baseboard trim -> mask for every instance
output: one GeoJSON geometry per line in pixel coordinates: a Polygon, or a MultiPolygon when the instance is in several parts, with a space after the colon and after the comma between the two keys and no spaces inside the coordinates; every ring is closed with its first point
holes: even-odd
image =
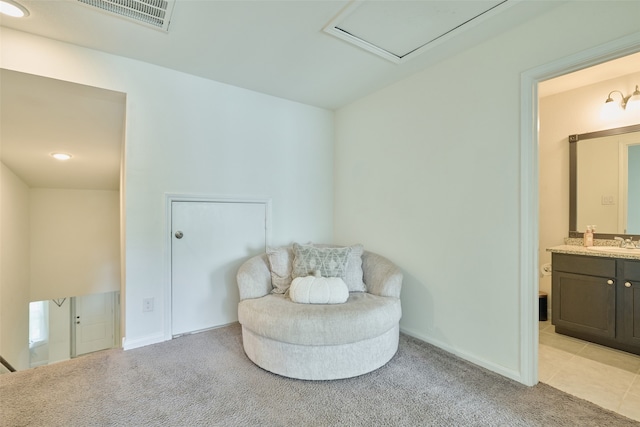
{"type": "Polygon", "coordinates": [[[127,339],[126,337],[122,339],[123,343],[123,350],[129,350],[154,344],[166,341],[163,333],[131,340],[127,339]]]}
{"type": "Polygon", "coordinates": [[[523,384],[528,385],[524,382],[520,372],[510,369],[504,367],[480,358],[468,353],[460,351],[438,340],[433,339],[413,330],[401,327],[400,331],[405,334],[417,339],[433,345],[444,350],[469,362],[489,370],[503,376],[523,384]]]}

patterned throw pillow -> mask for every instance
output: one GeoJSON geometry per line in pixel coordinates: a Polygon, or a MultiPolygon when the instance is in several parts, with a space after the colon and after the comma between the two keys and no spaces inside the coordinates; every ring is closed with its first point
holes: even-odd
{"type": "Polygon", "coordinates": [[[292,268],[292,276],[293,278],[311,275],[318,271],[324,277],[340,277],[344,276],[351,249],[350,247],[342,248],[322,248],[311,245],[302,245],[294,243],[293,248],[294,258],[292,268]]]}
{"type": "MultiPolygon", "coordinates": [[[[366,286],[363,280],[362,257],[364,250],[363,245],[359,244],[348,246],[352,249],[346,266],[345,273],[342,278],[347,285],[350,292],[366,292],[367,290],[366,286]]],[[[329,247],[343,247],[345,246],[340,246],[325,244],[316,244],[313,246],[326,248],[329,247]]]]}

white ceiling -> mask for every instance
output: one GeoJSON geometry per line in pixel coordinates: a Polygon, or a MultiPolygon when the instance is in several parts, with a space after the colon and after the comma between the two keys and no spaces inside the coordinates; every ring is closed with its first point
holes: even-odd
{"type": "Polygon", "coordinates": [[[468,27],[472,21],[477,24],[513,5],[513,1],[497,0],[477,0],[473,1],[405,1],[401,3],[392,1],[352,1],[323,29],[328,33],[387,59],[397,64],[415,58],[427,50],[433,48],[436,43],[446,39],[468,27]]]}
{"type": "MultiPolygon", "coordinates": [[[[0,17],[0,25],[11,28],[162,66],[195,75],[295,101],[330,109],[337,108],[390,84],[468,47],[473,46],[561,3],[557,1],[508,0],[489,13],[458,28],[411,60],[398,65],[323,32],[323,28],[351,3],[347,0],[177,0],[167,33],[107,13],[73,0],[17,0],[30,11],[30,15],[23,19],[0,17]]],[[[438,22],[440,34],[459,25],[461,16],[480,14],[477,4],[490,8],[500,1],[371,0],[377,5],[386,5],[383,9],[371,11],[365,7],[358,25],[371,39],[389,34],[388,29],[398,28],[398,19],[403,19],[401,11],[407,9],[415,16],[432,16],[431,22],[438,22]],[[393,15],[389,10],[399,10],[393,15]]],[[[433,30],[424,20],[414,18],[401,23],[404,38],[423,42],[422,34],[433,30]]],[[[357,7],[348,17],[354,19],[360,15],[357,7]]],[[[366,6],[372,2],[357,2],[366,6]]]]}
{"type": "MultiPolygon", "coordinates": [[[[23,19],[0,17],[0,25],[11,28],[139,60],[283,98],[330,109],[337,108],[412,74],[556,6],[559,2],[510,0],[492,11],[436,40],[411,59],[397,64],[328,34],[322,28],[335,21],[350,3],[346,0],[306,0],[286,1],[258,0],[177,0],[168,33],[98,11],[73,0],[19,0],[31,13],[23,19]]],[[[2,70],[0,90],[1,160],[32,187],[117,189],[123,134],[125,94],[2,70]],[[72,152],[75,158],[63,164],[53,162],[48,154],[57,150],[72,152]]],[[[423,44],[425,33],[420,32],[425,19],[408,19],[404,9],[417,16],[428,11],[441,21],[451,18],[451,26],[459,22],[456,10],[467,13],[466,4],[476,7],[478,2],[453,2],[385,0],[377,2],[383,16],[406,16],[408,38],[389,37],[389,46],[400,46],[406,51],[411,44],[423,44]]],[[[618,67],[615,62],[541,88],[541,96],[616,77],[628,72],[628,64],[618,67]]],[[[356,25],[367,38],[385,45],[383,34],[391,28],[398,32],[398,20],[368,17],[368,11],[356,25]]],[[[482,0],[488,7],[500,2],[482,0]]]]}
{"type": "Polygon", "coordinates": [[[53,79],[0,69],[0,123],[1,161],[31,188],[50,188],[118,190],[120,182],[121,151],[124,132],[125,108],[125,94],[53,79]],[[56,160],[49,155],[54,152],[71,153],[72,159],[63,162],[56,160]]]}

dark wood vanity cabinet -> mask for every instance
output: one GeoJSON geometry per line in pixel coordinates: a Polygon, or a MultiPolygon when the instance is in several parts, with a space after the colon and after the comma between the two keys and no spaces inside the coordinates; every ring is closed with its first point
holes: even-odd
{"type": "Polygon", "coordinates": [[[552,258],[553,273],[552,278],[552,322],[555,326],[556,332],[627,351],[640,354],[640,261],[621,259],[553,253],[552,258]]]}
{"type": "Polygon", "coordinates": [[[621,338],[628,344],[636,346],[640,348],[640,261],[618,260],[618,263],[622,265],[620,275],[622,278],[618,302],[622,312],[621,338]]]}
{"type": "Polygon", "coordinates": [[[616,292],[615,287],[616,261],[604,258],[558,254],[553,254],[552,263],[553,268],[552,285],[553,311],[552,320],[557,329],[561,328],[601,337],[615,338],[616,332],[616,292]]]}

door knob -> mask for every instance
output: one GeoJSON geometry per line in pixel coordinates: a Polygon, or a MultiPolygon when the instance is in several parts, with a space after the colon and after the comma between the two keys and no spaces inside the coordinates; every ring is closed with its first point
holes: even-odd
{"type": "Polygon", "coordinates": [[[607,284],[609,285],[613,285],[614,283],[615,282],[611,279],[609,279],[608,281],[607,279],[607,284]]]}
{"type": "Polygon", "coordinates": [[[627,282],[624,283],[625,287],[630,288],[632,285],[632,283],[627,281],[627,282]]]}
{"type": "Polygon", "coordinates": [[[175,233],[175,237],[178,239],[181,239],[183,237],[183,233],[182,231],[178,231],[175,233]]]}

